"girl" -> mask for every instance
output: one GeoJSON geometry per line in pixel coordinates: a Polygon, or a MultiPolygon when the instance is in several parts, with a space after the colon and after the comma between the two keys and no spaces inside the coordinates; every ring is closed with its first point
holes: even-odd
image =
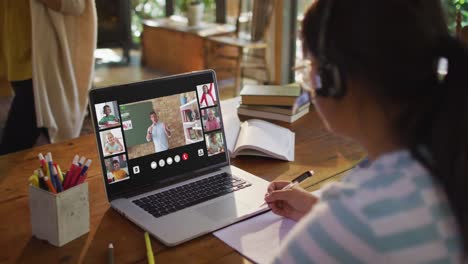
{"type": "Polygon", "coordinates": [[[206,131],[210,131],[218,129],[220,129],[220,124],[217,119],[215,115],[213,110],[212,109],[208,109],[207,111],[208,113],[208,117],[206,122],[205,123],[205,129],[206,131]]]}
{"type": "Polygon", "coordinates": [[[305,15],[302,30],[304,55],[308,57],[307,70],[303,73],[305,86],[309,86],[316,107],[327,127],[332,131],[355,139],[366,148],[371,162],[368,168],[355,170],[341,182],[325,187],[321,201],[300,188],[281,190],[288,182],[273,182],[269,187],[265,199],[274,213],[300,221],[289,235],[275,259],[275,263],[432,263],[465,262],[468,249],[468,205],[465,193],[468,186],[468,157],[467,153],[468,117],[467,82],[464,76],[468,68],[466,49],[456,40],[450,37],[442,15],[440,0],[388,0],[384,1],[366,0],[316,0],[305,15]]]}
{"type": "Polygon", "coordinates": [[[207,85],[203,85],[202,88],[203,92],[200,99],[200,104],[202,107],[211,106],[216,104],[216,101],[213,96],[212,93],[213,84],[211,82],[209,89],[207,85]]]}
{"type": "Polygon", "coordinates": [[[109,105],[104,105],[103,108],[103,112],[104,116],[102,117],[98,123],[101,126],[105,127],[109,127],[118,126],[119,124],[119,119],[113,115],[112,116],[112,111],[109,105]]]}
{"type": "Polygon", "coordinates": [[[124,150],[123,146],[117,138],[116,139],[112,133],[113,132],[107,132],[106,135],[107,142],[105,144],[104,151],[110,155],[121,152],[124,150]]]}

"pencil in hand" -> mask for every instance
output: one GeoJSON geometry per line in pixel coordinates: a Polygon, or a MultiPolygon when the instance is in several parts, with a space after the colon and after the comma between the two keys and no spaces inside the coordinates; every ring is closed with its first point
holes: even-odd
{"type": "MultiPolygon", "coordinates": [[[[291,189],[298,185],[305,180],[314,175],[314,171],[312,170],[311,170],[303,173],[291,181],[288,185],[284,186],[281,190],[286,190],[291,189]]],[[[260,207],[267,205],[267,202],[264,202],[260,207]]]]}

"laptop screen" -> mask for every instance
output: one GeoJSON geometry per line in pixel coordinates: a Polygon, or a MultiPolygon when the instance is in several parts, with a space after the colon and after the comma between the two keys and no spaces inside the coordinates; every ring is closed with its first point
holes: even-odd
{"type": "Polygon", "coordinates": [[[178,180],[185,179],[196,172],[228,164],[228,159],[216,81],[214,71],[203,71],[142,82],[92,90],[90,94],[90,106],[94,121],[98,147],[101,160],[108,198],[111,199],[146,185],[163,186],[178,180]]]}

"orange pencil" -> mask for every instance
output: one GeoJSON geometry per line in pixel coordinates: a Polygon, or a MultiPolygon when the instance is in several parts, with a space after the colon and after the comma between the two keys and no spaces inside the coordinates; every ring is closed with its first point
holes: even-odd
{"type": "Polygon", "coordinates": [[[44,180],[48,187],[50,192],[54,193],[55,194],[57,193],[53,185],[49,179],[50,178],[46,176],[45,175],[44,180]]]}

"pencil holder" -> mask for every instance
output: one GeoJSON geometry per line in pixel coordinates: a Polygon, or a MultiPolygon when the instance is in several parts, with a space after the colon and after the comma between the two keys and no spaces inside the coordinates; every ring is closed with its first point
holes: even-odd
{"type": "Polygon", "coordinates": [[[32,235],[40,239],[46,240],[53,245],[59,247],[89,232],[90,221],[88,187],[88,183],[85,182],[57,194],[54,194],[50,192],[31,185],[29,187],[29,204],[31,216],[32,235]]]}

